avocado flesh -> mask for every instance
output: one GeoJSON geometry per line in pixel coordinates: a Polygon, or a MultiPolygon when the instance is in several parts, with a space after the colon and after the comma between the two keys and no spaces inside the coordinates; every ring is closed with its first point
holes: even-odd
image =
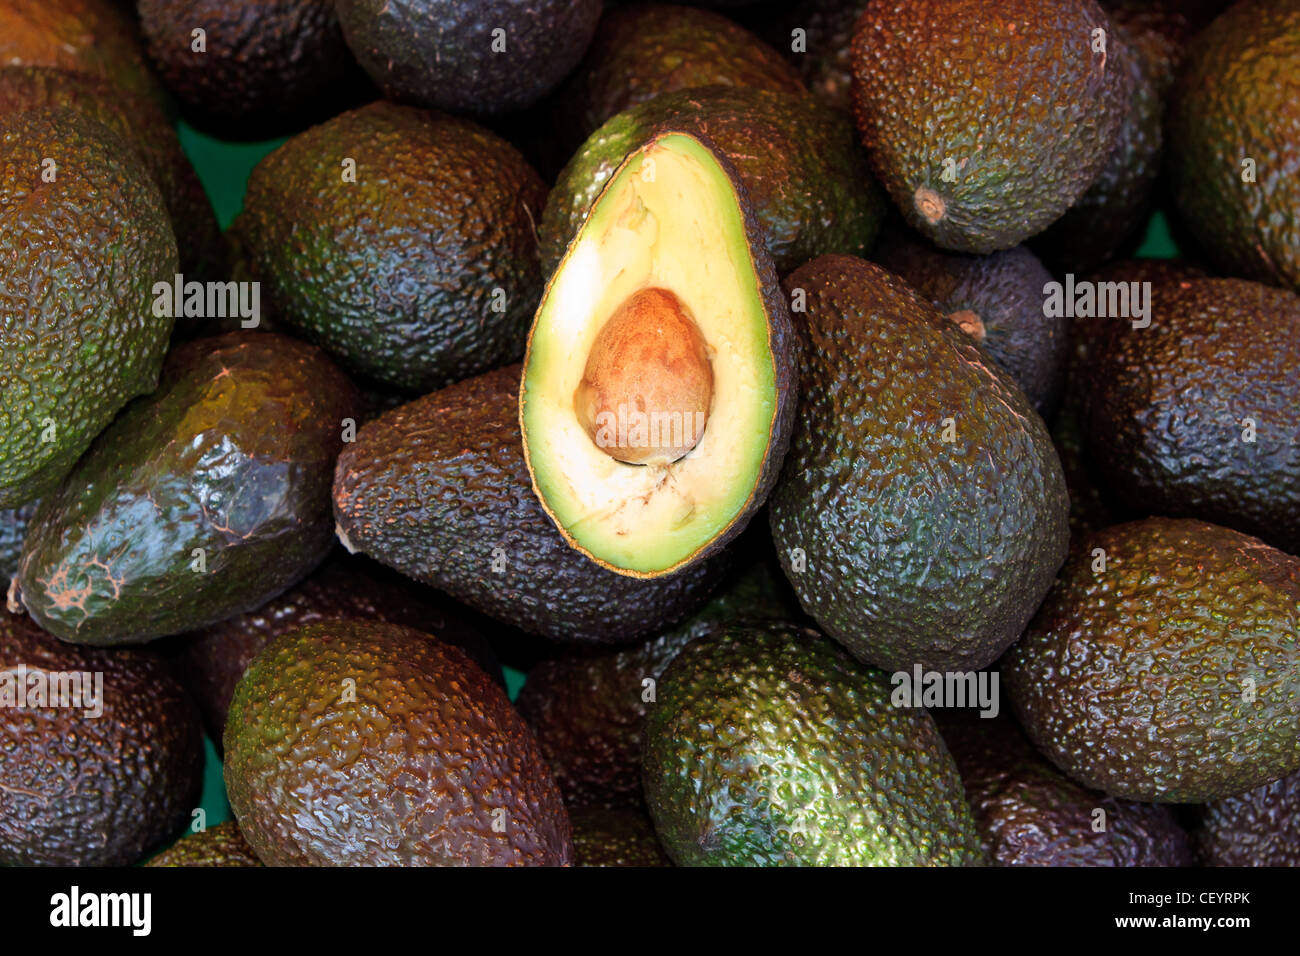
{"type": "MultiPolygon", "coordinates": [[[[530,469],[540,500],[572,545],[612,570],[637,576],[656,576],[686,565],[734,525],[756,496],[781,418],[783,358],[773,328],[773,299],[765,297],[761,265],[771,269],[766,253],[752,244],[743,201],[731,173],[708,146],[686,133],[663,134],[627,159],[598,198],[551,281],[535,320],[523,377],[521,417],[530,469]],[[650,288],[671,291],[695,321],[710,353],[713,387],[707,423],[694,448],[676,462],[639,467],[619,461],[595,443],[573,408],[589,354],[604,324],[634,293],[650,288]]],[[[775,321],[789,320],[781,306],[775,321]]]]}

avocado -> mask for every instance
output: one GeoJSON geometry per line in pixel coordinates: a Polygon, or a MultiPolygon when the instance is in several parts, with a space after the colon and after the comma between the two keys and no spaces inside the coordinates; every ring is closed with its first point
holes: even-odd
{"type": "Polygon", "coordinates": [[[786,273],[821,253],[865,254],[871,247],[887,210],[884,194],[872,177],[850,120],[831,111],[810,95],[734,86],[711,86],[664,94],[618,113],[591,135],[561,172],[549,196],[539,231],[543,269],[553,271],[599,194],[627,155],[644,146],[658,128],[669,127],[705,136],[729,159],[744,187],[778,273],[786,273]]]}
{"type": "MultiPolygon", "coordinates": [[[[92,75],[47,67],[13,67],[0,69],[0,114],[47,107],[77,109],[113,131],[134,147],[159,186],[177,240],[180,271],[192,279],[206,282],[226,279],[227,253],[213,210],[168,118],[153,101],[113,86],[109,81],[92,75]]],[[[197,330],[195,324],[177,315],[176,324],[184,334],[197,330]]]]}
{"type": "Polygon", "coordinates": [[[494,114],[522,109],[535,103],[577,65],[591,41],[603,6],[599,0],[407,0],[398,4],[384,0],[337,0],[336,7],[348,45],[386,97],[449,110],[494,114]]]}
{"type": "Polygon", "coordinates": [[[229,820],[194,834],[189,835],[146,863],[146,867],[255,867],[263,865],[240,832],[236,821],[229,820]]]}
{"type": "Polygon", "coordinates": [[[174,836],[184,827],[200,797],[203,761],[202,733],[197,710],[156,652],[137,649],[98,649],[74,647],[42,632],[27,618],[0,613],[0,828],[0,866],[115,866],[132,864],[174,836]]]}
{"type": "Polygon", "coordinates": [[[856,27],[852,46],[854,115],[874,169],[910,226],[944,249],[983,254],[1014,246],[1047,227],[1084,193],[1108,161],[1129,105],[1128,69],[1120,60],[1124,52],[1110,46],[1111,23],[1093,0],[1010,0],[999,4],[995,15],[979,0],[871,0],[856,27]]]}
{"type": "Polygon", "coordinates": [[[1212,21],[1233,0],[1099,0],[1114,25],[1124,28],[1152,67],[1158,95],[1163,100],[1173,83],[1195,35],[1212,21]]]}
{"type": "Polygon", "coordinates": [[[665,129],[628,157],[610,177],[548,283],[529,336],[520,395],[520,418],[528,467],[538,499],[568,543],[605,569],[649,579],[672,574],[715,554],[742,530],[774,485],[787,444],[795,408],[795,345],[789,314],[757,222],[735,169],[705,138],[665,129]]]}
{"type": "Polygon", "coordinates": [[[852,39],[855,26],[868,5],[868,0],[804,0],[783,13],[781,34],[784,46],[790,48],[787,57],[795,66],[810,92],[834,109],[847,113],[852,111],[851,91],[853,70],[852,39]],[[800,43],[800,49],[793,49],[796,42],[800,43]]]}
{"type": "Polygon", "coordinates": [[[5,264],[0,280],[0,378],[5,396],[0,411],[0,507],[13,507],[46,494],[62,479],[91,442],[126,402],[155,388],[173,322],[153,313],[152,283],[177,272],[176,242],[158,186],[136,153],[125,141],[89,116],[67,109],[40,109],[0,115],[0,258],[5,264]]]}
{"type": "Polygon", "coordinates": [[[168,651],[180,676],[201,707],[209,734],[219,743],[224,731],[230,701],[237,683],[256,654],[275,637],[311,623],[335,619],[351,619],[398,624],[431,631],[466,651],[482,669],[500,683],[504,683],[500,667],[485,637],[459,617],[451,602],[411,582],[400,583],[376,573],[385,570],[358,557],[338,556],[328,560],[298,584],[258,608],[179,637],[168,651]]]}
{"type": "Polygon", "coordinates": [[[800,268],[785,280],[801,342],[801,402],[789,453],[768,510],[779,558],[806,612],[862,661],[891,671],[979,669],[993,662],[1022,632],[1067,554],[1069,502],[1060,463],[1045,426],[1021,390],[969,336],[897,277],[878,266],[849,256],[822,256],[800,268]]]}
{"type": "Polygon", "coordinates": [[[1199,862],[1204,866],[1300,866],[1300,771],[1269,784],[1237,795],[1209,802],[1199,808],[1193,836],[1199,862]]]}
{"type": "Polygon", "coordinates": [[[346,46],[332,0],[243,0],[237,3],[208,0],[138,0],[138,13],[150,58],[169,89],[182,101],[187,118],[204,128],[233,139],[263,139],[282,134],[338,112],[340,100],[357,99],[369,86],[346,46]]]}
{"type": "Polygon", "coordinates": [[[233,227],[254,279],[261,281],[277,322],[319,344],[349,370],[381,384],[420,394],[519,359],[542,285],[534,228],[546,200],[546,186],[513,146],[466,120],[387,103],[375,103],[343,114],[292,138],[258,164],[250,176],[244,208],[233,227]]]}
{"type": "Polygon", "coordinates": [[[657,867],[672,866],[671,862],[659,844],[651,821],[643,810],[635,808],[582,807],[569,809],[569,814],[573,829],[574,865],[582,867],[657,867]]]}
{"type": "Polygon", "coordinates": [[[1300,161],[1300,110],[1294,94],[1294,78],[1300,71],[1300,3],[1295,0],[1244,0],[1230,7],[1197,37],[1172,92],[1168,110],[1168,174],[1181,218],[1199,245],[1212,255],[1219,267],[1232,274],[1300,291],[1300,183],[1294,173],[1300,161]]]}
{"type": "Polygon", "coordinates": [[[225,733],[225,775],[231,806],[247,841],[266,865],[566,865],[572,861],[571,831],[563,803],[534,739],[502,690],[459,649],[413,629],[375,622],[335,621],[310,625],[276,638],[258,654],[236,688],[225,733]]]}
{"type": "Polygon", "coordinates": [[[1005,716],[986,718],[969,711],[937,710],[932,713],[961,774],[975,821],[990,860],[1000,866],[1189,866],[1192,862],[1191,842],[1168,806],[1137,803],[1115,799],[1072,783],[1036,752],[1012,719],[1005,716]]]}
{"type": "Polygon", "coordinates": [[[0,509],[0,587],[7,588],[9,581],[17,571],[27,528],[39,505],[39,501],[34,501],[11,509],[0,509]]]}
{"type": "Polygon", "coordinates": [[[723,625],[685,647],[667,668],[646,721],[643,772],[646,800],[662,845],[677,865],[979,865],[984,859],[958,773],[931,718],[924,711],[894,707],[888,677],[861,665],[816,631],[784,623],[723,625]]]}
{"type": "Polygon", "coordinates": [[[891,242],[882,242],[876,260],[908,282],[986,350],[993,359],[1012,376],[1040,414],[1047,418],[1059,402],[1068,351],[1067,322],[1063,316],[1051,317],[1043,307],[1045,286],[1054,279],[1034,254],[1021,246],[980,257],[948,253],[901,235],[891,242]]]}
{"type": "Polygon", "coordinates": [[[356,442],[346,446],[338,461],[333,488],[338,535],[349,550],[361,552],[484,613],[533,634],[571,643],[628,643],[669,625],[699,607],[725,572],[730,560],[725,552],[680,573],[656,580],[640,580],[607,571],[567,546],[531,490],[519,429],[518,400],[520,366],[514,365],[462,382],[394,409],[359,430],[356,442]]]}
{"type": "Polygon", "coordinates": [[[1123,799],[1163,802],[1201,802],[1228,796],[1274,781],[1300,768],[1300,561],[1255,539],[1199,520],[1150,518],[1097,531],[1073,553],[1031,626],[1001,664],[1002,676],[1019,721],[1039,750],[1076,782],[1123,799]]]}
{"type": "Polygon", "coordinates": [[[1149,327],[1134,327],[1137,322],[1090,320],[1107,330],[1094,332],[1078,365],[1088,395],[1081,420],[1088,450],[1106,487],[1136,516],[1152,514],[1201,518],[1249,533],[1289,551],[1300,553],[1300,429],[1294,413],[1300,402],[1300,295],[1240,279],[1191,279],[1153,287],[1149,327]]]}
{"type": "Polygon", "coordinates": [[[1058,412],[1051,426],[1051,436],[1061,462],[1070,501],[1070,541],[1072,548],[1089,533],[1116,522],[1112,508],[1100,489],[1087,456],[1078,414],[1074,406],[1067,401],[1058,412]]]}
{"type": "Polygon", "coordinates": [[[135,643],[215,623],[263,604],[309,573],[330,548],[330,472],[356,404],[355,389],[320,351],[301,341],[270,333],[244,332],[186,343],[170,352],[157,392],[129,407],[100,437],[57,491],[46,497],[28,529],[20,570],[10,593],[44,629],[67,641],[101,645],[135,643]]]}

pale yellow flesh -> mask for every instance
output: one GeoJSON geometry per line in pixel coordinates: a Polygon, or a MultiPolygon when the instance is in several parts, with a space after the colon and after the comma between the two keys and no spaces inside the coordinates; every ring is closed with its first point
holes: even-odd
{"type": "Polygon", "coordinates": [[[767,450],[775,409],[774,376],[767,321],[737,199],[728,177],[707,149],[689,136],[668,134],[633,156],[612,179],[557,270],[536,317],[525,368],[522,414],[532,475],[546,508],[576,546],[617,571],[652,575],[682,564],[731,525],[752,496],[767,450]],[[604,322],[632,293],[651,286],[672,291],[695,318],[709,349],[714,379],[713,402],[702,439],[684,458],[666,467],[629,465],[615,460],[593,442],[574,412],[574,398],[592,345],[604,322]]]}

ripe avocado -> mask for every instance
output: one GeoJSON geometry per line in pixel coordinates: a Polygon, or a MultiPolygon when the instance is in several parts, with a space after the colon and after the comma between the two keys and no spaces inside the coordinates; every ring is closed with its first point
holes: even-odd
{"type": "Polygon", "coordinates": [[[443,389],[393,410],[364,426],[339,457],[334,484],[335,515],[340,539],[350,550],[360,551],[487,614],[531,633],[575,643],[628,643],[674,622],[699,607],[728,567],[726,552],[674,576],[646,581],[607,572],[567,545],[534,496],[522,450],[518,411],[520,367],[516,364],[443,389]]]}
{"type": "Polygon", "coordinates": [[[1111,32],[1111,24],[1094,0],[1005,0],[992,9],[981,0],[871,0],[856,28],[852,47],[854,113],[874,169],[909,224],[939,246],[961,252],[986,253],[1015,246],[1048,226],[1082,195],[1108,161],[1128,107],[1130,92],[1121,50],[1101,47],[1097,30],[1111,32]]]}
{"type": "Polygon", "coordinates": [[[716,553],[742,531],[775,482],[793,423],[795,404],[795,345],[788,309],[756,218],[734,168],[708,141],[687,132],[661,131],[626,159],[605,185],[546,287],[528,341],[520,397],[520,418],[528,467],[537,497],[568,543],[602,567],[633,577],[654,578],[678,572],[716,553]]]}
{"type": "Polygon", "coordinates": [[[14,507],[49,492],[126,402],[156,387],[173,320],[152,314],[152,284],[176,272],[177,246],[159,188],[137,154],[123,139],[88,116],[71,110],[43,109],[0,115],[0,316],[5,316],[0,328],[0,507],[14,507]]]}
{"type": "Polygon", "coordinates": [[[663,867],[673,865],[660,845],[654,831],[652,822],[641,808],[626,808],[581,807],[568,810],[573,829],[574,865],[582,867],[663,867]]]}
{"type": "Polygon", "coordinates": [[[236,689],[225,734],[225,775],[231,806],[247,841],[266,865],[567,865],[573,856],[570,827],[562,800],[532,735],[501,689],[459,649],[413,629],[375,622],[335,621],[310,625],[276,638],[254,660],[236,689]]]}
{"type": "Polygon", "coordinates": [[[849,119],[837,115],[809,95],[731,86],[713,86],[663,94],[614,116],[590,136],[561,172],[548,198],[540,229],[543,269],[553,271],[602,189],[627,155],[644,146],[658,128],[669,126],[705,136],[730,160],[745,189],[778,273],[785,273],[822,253],[865,254],[871,247],[887,210],[884,194],[873,179],[849,119]]]}
{"type": "Polygon", "coordinates": [[[511,145],[470,122],[439,114],[380,102],[342,114],[295,137],[265,158],[251,173],[244,209],[233,227],[254,279],[261,280],[277,321],[318,343],[351,371],[386,385],[420,394],[519,359],[542,285],[534,226],[546,201],[546,185],[511,145]]]}
{"type": "Polygon", "coordinates": [[[1181,216],[1196,240],[1226,272],[1300,291],[1300,182],[1295,173],[1300,160],[1300,111],[1295,94],[1295,76],[1300,73],[1300,0],[1243,0],[1231,7],[1199,34],[1173,90],[1168,110],[1168,173],[1181,216]]]}
{"type": "Polygon", "coordinates": [[[893,707],[888,677],[862,666],[817,632],[785,623],[724,625],[686,646],[666,670],[646,722],[643,773],[647,803],[662,844],[677,865],[978,865],[984,858],[957,771],[931,718],[922,711],[893,707]]]}
{"type": "Polygon", "coordinates": [[[269,333],[244,332],[190,342],[171,351],[157,392],[133,404],[103,433],[57,491],[44,499],[28,530],[21,566],[11,592],[42,627],[66,641],[104,645],[140,642],[208,625],[261,605],[309,573],[331,546],[330,478],[347,417],[355,416],[356,390],[318,349],[297,340],[269,333]]]}
{"type": "Polygon", "coordinates": [[[131,864],[181,831],[199,801],[204,753],[198,712],[157,653],[138,649],[92,649],[65,644],[39,630],[29,619],[0,612],[0,803],[0,866],[110,866],[131,864]],[[81,681],[82,695],[69,701],[63,694],[76,693],[73,680],[81,681]]]}
{"type": "Polygon", "coordinates": [[[799,413],[783,472],[768,507],[779,558],[806,611],[860,660],[890,670],[976,670],[993,662],[1022,632],[1067,554],[1069,502],[1060,463],[1045,426],[1020,389],[966,334],[897,277],[878,266],[849,256],[822,256],[799,269],[785,280],[802,343],[799,413]]]}
{"type": "Polygon", "coordinates": [[[1166,802],[1201,802],[1240,793],[1300,768],[1300,560],[1243,534],[1199,521],[1153,518],[1110,527],[1092,535],[1072,555],[1025,636],[1004,659],[1001,671],[1015,711],[1033,743],[1073,780],[1125,799],[1166,802]]]}
{"type": "Polygon", "coordinates": [[[235,820],[228,820],[222,823],[192,835],[188,835],[168,849],[147,862],[144,866],[151,867],[255,867],[263,865],[242,835],[235,820]]]}
{"type": "Polygon", "coordinates": [[[397,4],[386,0],[337,0],[336,7],[347,42],[362,65],[389,98],[457,111],[500,113],[529,107],[551,89],[579,62],[591,41],[602,7],[600,0],[406,0],[397,4]]]}
{"type": "Polygon", "coordinates": [[[1272,783],[1241,794],[1212,801],[1199,808],[1197,827],[1192,831],[1199,862],[1204,866],[1300,866],[1300,771],[1272,783]]]}

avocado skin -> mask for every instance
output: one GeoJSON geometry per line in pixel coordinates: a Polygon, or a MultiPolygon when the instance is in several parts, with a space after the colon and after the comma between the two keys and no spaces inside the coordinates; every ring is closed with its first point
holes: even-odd
{"type": "Polygon", "coordinates": [[[581,867],[659,867],[672,866],[671,861],[660,847],[651,821],[641,808],[625,808],[581,807],[568,810],[573,829],[574,851],[574,865],[581,867]]]}
{"type": "Polygon", "coordinates": [[[228,820],[195,834],[189,834],[162,853],[145,863],[145,867],[259,867],[263,865],[240,832],[236,821],[228,820]]]}
{"type": "Polygon", "coordinates": [[[1300,771],[1272,783],[1240,794],[1209,802],[1199,808],[1197,825],[1193,831],[1198,860],[1202,866],[1300,866],[1300,771]]]}
{"type": "Polygon", "coordinates": [[[1203,802],[1261,786],[1300,767],[1300,560],[1232,530],[1195,520],[1151,518],[1107,528],[1088,538],[1071,557],[1024,637],[1002,661],[1002,677],[1019,721],[1039,750],[1076,782],[1124,799],[1163,802],[1203,802]],[[1092,570],[1098,547],[1105,551],[1105,572],[1092,570]],[[1246,701],[1247,679],[1255,680],[1255,701],[1246,701]]]}
{"type": "Polygon", "coordinates": [[[1158,96],[1163,100],[1173,83],[1194,37],[1218,15],[1233,0],[1099,0],[1113,23],[1125,29],[1153,68],[1158,96]]]}
{"type": "Polygon", "coordinates": [[[864,254],[871,248],[887,210],[884,194],[875,183],[850,123],[808,95],[732,86],[713,86],[663,94],[616,115],[591,135],[560,173],[543,213],[539,239],[544,270],[553,272],[599,194],[627,155],[645,145],[662,126],[707,137],[731,162],[743,184],[778,273],[786,273],[816,255],[829,252],[864,254]]]}
{"type": "Polygon", "coordinates": [[[249,844],[266,865],[566,865],[572,861],[571,829],[563,803],[534,739],[502,690],[461,650],[413,629],[371,622],[333,621],[308,626],[278,637],[257,656],[237,687],[225,734],[225,779],[233,811],[249,844]],[[505,810],[505,827],[495,826],[498,810],[505,810]],[[344,688],[355,689],[355,701],[348,700],[344,688]]]}
{"type": "Polygon", "coordinates": [[[591,41],[603,6],[598,0],[340,0],[335,5],[348,43],[358,60],[389,98],[450,110],[491,114],[504,113],[530,106],[555,86],[579,62],[591,41]],[[496,30],[504,31],[505,51],[499,53],[493,49],[496,30]]]}
{"type": "Polygon", "coordinates": [[[339,457],[334,482],[335,517],[343,544],[451,595],[474,609],[529,632],[565,642],[596,644],[628,643],[678,620],[700,606],[730,564],[725,551],[670,576],[644,580],[609,572],[570,548],[536,499],[523,454],[518,412],[519,364],[453,385],[388,412],[364,426],[339,457]],[[504,571],[492,571],[494,557],[504,559],[504,571]]]}
{"type": "Polygon", "coordinates": [[[1300,69],[1300,3],[1295,0],[1245,0],[1230,7],[1197,37],[1171,94],[1167,120],[1169,142],[1167,170],[1182,219],[1198,243],[1229,273],[1300,291],[1300,185],[1294,173],[1300,158],[1300,110],[1294,98],[1294,77],[1300,69]],[[1242,160],[1247,157],[1255,159],[1257,182],[1242,182],[1242,160]]]}
{"type": "Polygon", "coordinates": [[[468,121],[390,103],[376,103],[343,114],[297,136],[264,159],[251,174],[244,209],[234,227],[254,278],[262,281],[277,320],[328,350],[348,370],[392,387],[421,394],[520,358],[542,285],[534,228],[546,200],[546,185],[511,145],[468,121]],[[342,182],[340,164],[345,156],[357,159],[357,183],[342,182]]]}
{"type": "Polygon", "coordinates": [[[462,648],[498,683],[504,683],[499,663],[485,637],[457,617],[451,602],[408,582],[409,587],[372,573],[363,559],[341,556],[328,560],[295,586],[257,608],[178,638],[172,659],[185,684],[200,705],[208,731],[218,746],[223,734],[231,698],[238,681],[256,654],[276,637],[305,625],[331,619],[352,619],[390,623],[431,631],[446,641],[462,648]]]}
{"type": "Polygon", "coordinates": [[[903,236],[893,242],[883,243],[876,260],[903,279],[946,314],[969,310],[978,315],[986,334],[980,345],[1013,377],[1039,413],[1046,418],[1056,409],[1062,389],[1068,348],[1066,319],[1045,316],[1043,286],[1054,278],[1033,253],[1021,246],[979,257],[943,252],[903,236]]]}
{"type": "Polygon", "coordinates": [[[1200,518],[1250,533],[1288,551],[1300,552],[1300,430],[1294,413],[1300,402],[1300,295],[1236,279],[1194,279],[1153,287],[1151,327],[1135,330],[1130,323],[1097,321],[1082,371],[1087,392],[1081,421],[1089,450],[1104,484],[1132,513],[1200,518]],[[1247,417],[1257,423],[1254,443],[1243,440],[1247,417]]]}
{"type": "Polygon", "coordinates": [[[851,94],[853,67],[851,48],[854,29],[859,18],[868,5],[868,0],[804,0],[783,14],[784,28],[780,35],[788,46],[794,29],[803,29],[806,47],[803,53],[786,52],[786,56],[795,66],[810,91],[830,107],[848,113],[852,108],[851,94]]]}
{"type": "Polygon", "coordinates": [[[932,714],[961,774],[979,833],[992,863],[1002,866],[1191,866],[1191,842],[1168,806],[1121,801],[1086,789],[1068,780],[1038,754],[1010,717],[983,718],[974,711],[934,710],[932,714]],[[1094,830],[1094,812],[1099,809],[1105,813],[1102,831],[1094,830]]]}
{"type": "MultiPolygon", "coordinates": [[[[70,108],[83,112],[133,145],[159,185],[177,241],[180,271],[188,278],[201,281],[224,280],[228,269],[227,250],[218,227],[215,214],[167,116],[153,101],[117,88],[104,79],[92,75],[45,67],[15,67],[0,69],[0,114],[38,108],[70,108]]],[[[176,317],[176,329],[186,335],[198,332],[198,323],[192,318],[176,317]]]]}
{"type": "Polygon", "coordinates": [[[0,586],[7,587],[8,581],[16,572],[20,562],[22,548],[27,528],[39,505],[39,501],[33,501],[15,508],[0,510],[0,586]]]}
{"type": "Polygon", "coordinates": [[[1093,29],[1110,29],[1109,20],[1093,0],[1006,0],[991,18],[987,5],[976,0],[872,0],[856,27],[852,47],[854,115],[874,169],[909,224],[939,246],[961,252],[986,253],[1014,246],[1047,227],[1084,193],[1108,161],[1128,106],[1127,74],[1089,49],[1093,29]],[[923,186],[939,194],[947,210],[933,225],[917,209],[914,193],[923,186]],[[946,157],[958,165],[955,182],[943,182],[946,157]],[[1035,96],[1023,96],[1028,83],[1035,96]]]}
{"type": "Polygon", "coordinates": [[[665,673],[646,723],[643,771],[647,804],[664,848],[677,865],[751,866],[778,865],[979,865],[983,856],[957,771],[930,716],[921,711],[893,707],[888,677],[862,666],[817,632],[788,623],[725,625],[684,647],[665,673]]]}
{"type": "Polygon", "coordinates": [[[344,419],[355,414],[356,390],[319,350],[301,341],[270,333],[244,332],[190,342],[171,351],[157,392],[131,406],[95,443],[57,492],[45,498],[28,531],[18,581],[22,604],[44,629],[70,642],[103,645],[137,643],[211,624],[259,606],[311,572],[332,546],[330,522],[330,469],[340,446],[344,419]],[[194,571],[195,549],[204,550],[205,572],[194,571]]]}
{"type": "Polygon", "coordinates": [[[794,313],[802,337],[800,409],[781,477],[768,505],[779,558],[806,612],[859,659],[889,671],[911,670],[917,662],[932,670],[971,670],[989,665],[1022,633],[1067,552],[1069,502],[1060,464],[1046,428],[1018,387],[968,336],[897,277],[878,266],[849,256],[823,256],[800,268],[785,280],[789,295],[804,294],[806,309],[794,313]],[[945,418],[955,419],[956,442],[942,443],[945,418]],[[806,556],[806,570],[794,571],[796,548],[806,556]]]}
{"type": "Polygon", "coordinates": [[[0,423],[0,507],[12,507],[42,496],[56,485],[124,404],[156,387],[173,320],[152,316],[152,283],[177,271],[176,243],[159,189],[132,147],[91,117],[69,110],[41,109],[0,116],[0,258],[6,265],[0,276],[0,315],[27,317],[27,328],[8,321],[0,332],[0,381],[4,381],[4,408],[0,423]],[[56,170],[53,184],[41,181],[48,168],[56,170]],[[54,441],[43,441],[52,422],[54,441]]]}
{"type": "Polygon", "coordinates": [[[93,719],[78,707],[0,708],[0,865],[6,866],[116,866],[133,864],[183,829],[200,797],[203,762],[202,732],[197,710],[155,652],[137,649],[92,649],[72,646],[40,631],[29,618],[0,612],[0,670],[10,670],[24,663],[30,671],[102,673],[103,713],[93,719]]]}

